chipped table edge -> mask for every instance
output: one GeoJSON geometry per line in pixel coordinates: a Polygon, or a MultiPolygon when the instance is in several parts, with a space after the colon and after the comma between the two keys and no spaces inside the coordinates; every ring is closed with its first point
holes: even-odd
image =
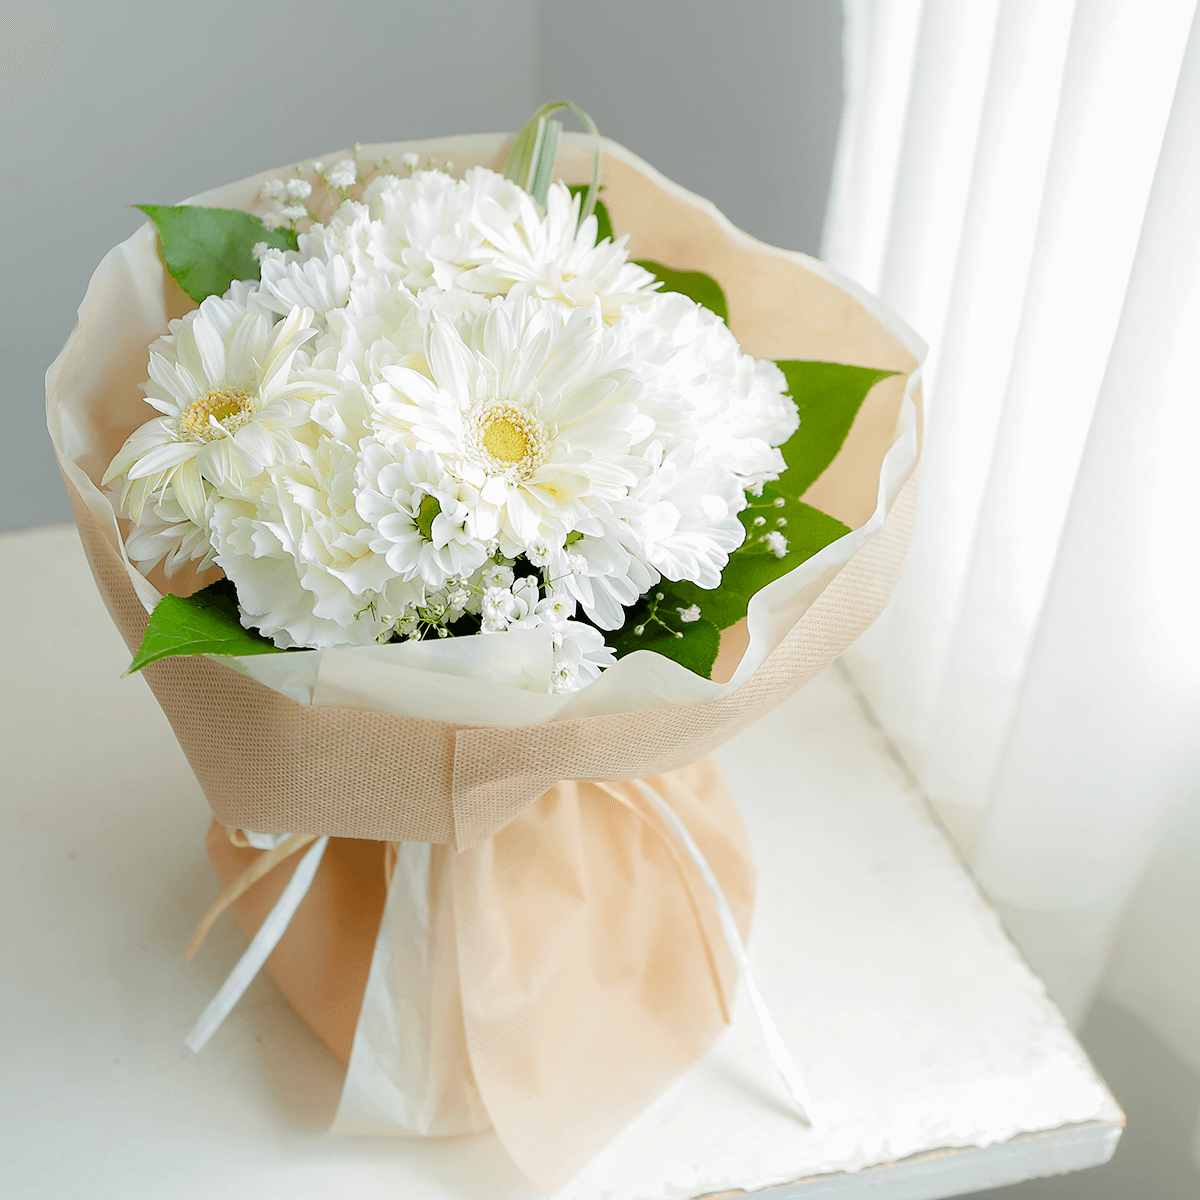
{"type": "Polygon", "coordinates": [[[850,1172],[816,1175],[752,1191],[737,1190],[708,1193],[695,1200],[811,1200],[816,1197],[870,1194],[875,1200],[941,1200],[986,1188],[999,1187],[1102,1165],[1111,1159],[1126,1123],[1122,1112],[1117,1120],[1092,1120],[1019,1135],[1011,1139],[985,1147],[945,1147],[850,1172]]]}

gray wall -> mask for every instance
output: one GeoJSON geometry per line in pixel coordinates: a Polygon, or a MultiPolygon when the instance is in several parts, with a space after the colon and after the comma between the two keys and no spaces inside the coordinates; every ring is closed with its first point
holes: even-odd
{"type": "Polygon", "coordinates": [[[56,3],[0,2],[0,154],[3,283],[0,293],[4,435],[0,440],[0,530],[70,519],[43,424],[43,374],[74,324],[76,308],[98,259],[141,222],[129,203],[174,201],[208,187],[351,143],[517,128],[545,98],[571,98],[592,113],[603,132],[632,148],[680,183],[712,198],[738,225],[774,244],[814,251],[818,245],[841,101],[840,0],[406,0],[292,0],[278,4],[247,0],[60,0],[56,3]]]}

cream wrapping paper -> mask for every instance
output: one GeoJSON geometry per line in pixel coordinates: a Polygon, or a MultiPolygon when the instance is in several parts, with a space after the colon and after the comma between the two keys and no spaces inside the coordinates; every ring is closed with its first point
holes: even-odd
{"type": "MultiPolygon", "coordinates": [[[[603,194],[617,231],[631,230],[630,254],[712,274],[727,292],[732,330],[754,356],[839,361],[897,371],[870,391],[837,458],[804,498],[847,523],[853,531],[756,595],[740,638],[729,637],[714,681],[647,651],[628,656],[582,692],[563,697],[538,693],[549,664],[548,645],[499,637],[227,660],[173,659],[144,671],[221,825],[332,836],[314,885],[267,967],[302,1016],[352,1068],[358,1043],[406,1047],[407,1065],[361,1053],[339,1111],[339,1127],[367,1130],[390,1105],[390,1127],[428,1133],[493,1124],[520,1167],[547,1192],[560,1184],[711,1044],[727,1017],[733,969],[701,885],[634,787],[620,801],[585,782],[649,778],[705,853],[745,933],[752,904],[752,873],[739,818],[706,755],[796,690],[840,653],[882,610],[901,565],[912,517],[919,438],[919,341],[873,299],[811,258],[765,246],[734,229],[709,203],[678,188],[620,146],[604,141],[603,194]]],[[[113,453],[148,413],[140,394],[149,343],[191,304],[163,271],[152,226],[145,226],[103,259],[80,309],[80,322],[47,376],[47,419],[90,564],[111,613],[132,651],[162,591],[190,592],[216,576],[143,577],[128,563],[113,506],[96,485],[113,453]]],[[[364,159],[415,151],[466,166],[497,160],[505,134],[361,148],[364,159]]],[[[257,928],[294,867],[289,863],[255,886],[235,906],[247,928],[257,928]]],[[[194,202],[251,208],[267,173],[200,196],[194,202]]],[[[591,143],[568,136],[558,166],[567,180],[586,177],[591,143]]],[[[208,848],[220,875],[232,878],[243,855],[217,826],[208,848]]]]}
{"type": "Polygon", "coordinates": [[[352,1050],[333,1130],[338,1133],[447,1135],[488,1129],[490,1121],[473,1076],[465,1035],[455,929],[453,862],[447,848],[426,843],[389,844],[388,864],[391,868],[387,899],[376,939],[367,986],[354,1032],[352,1050]]]}

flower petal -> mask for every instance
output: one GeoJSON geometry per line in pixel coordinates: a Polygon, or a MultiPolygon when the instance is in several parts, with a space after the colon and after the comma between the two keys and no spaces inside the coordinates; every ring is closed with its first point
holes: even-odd
{"type": "Polygon", "coordinates": [[[192,333],[208,385],[205,391],[217,386],[226,380],[226,348],[223,340],[217,331],[204,316],[198,316],[192,324],[192,333]]]}

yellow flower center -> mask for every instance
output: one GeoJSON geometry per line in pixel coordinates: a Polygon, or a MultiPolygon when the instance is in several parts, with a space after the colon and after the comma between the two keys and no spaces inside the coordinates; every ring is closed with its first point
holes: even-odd
{"type": "Polygon", "coordinates": [[[519,425],[505,418],[496,418],[489,423],[483,433],[483,445],[495,458],[510,463],[520,462],[526,454],[529,440],[524,429],[519,425]]]}
{"type": "Polygon", "coordinates": [[[486,402],[469,415],[465,423],[466,441],[471,456],[491,475],[503,475],[520,480],[526,479],[544,462],[550,451],[550,439],[541,421],[532,413],[525,409],[504,401],[495,400],[486,402]]]}
{"type": "Polygon", "coordinates": [[[254,411],[254,393],[238,386],[228,386],[212,390],[202,398],[193,402],[179,418],[178,427],[181,435],[192,440],[208,441],[224,435],[223,431],[216,428],[211,424],[210,417],[222,425],[225,431],[231,432],[245,424],[254,411]]]}

